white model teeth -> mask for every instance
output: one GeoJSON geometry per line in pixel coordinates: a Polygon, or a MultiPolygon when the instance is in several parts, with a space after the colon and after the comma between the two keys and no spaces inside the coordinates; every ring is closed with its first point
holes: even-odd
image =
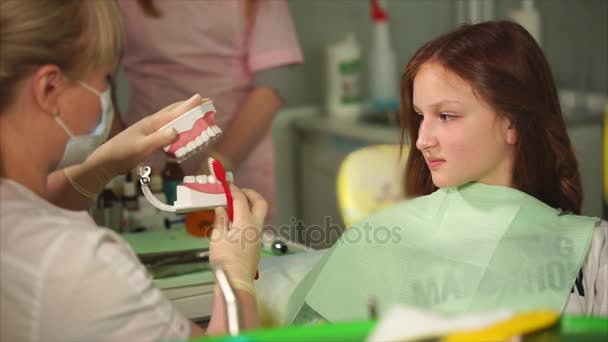
{"type": "MultiPolygon", "coordinates": [[[[214,175],[188,175],[183,178],[183,183],[187,184],[196,183],[202,184],[213,183],[220,183],[214,175]]],[[[234,177],[232,172],[226,172],[226,178],[229,183],[233,183],[234,181],[234,177]]]]}
{"type": "MultiPolygon", "coordinates": [[[[180,162],[186,159],[191,154],[197,151],[204,146],[209,143],[212,137],[216,136],[216,130],[213,130],[210,125],[206,130],[202,131],[200,135],[193,140],[188,143],[184,146],[175,151],[175,155],[179,163],[180,162]]],[[[220,129],[216,128],[218,130],[220,129]]]]}
{"type": "Polygon", "coordinates": [[[213,128],[215,130],[216,134],[221,134],[222,132],[220,128],[216,125],[214,125],[213,128]]]}

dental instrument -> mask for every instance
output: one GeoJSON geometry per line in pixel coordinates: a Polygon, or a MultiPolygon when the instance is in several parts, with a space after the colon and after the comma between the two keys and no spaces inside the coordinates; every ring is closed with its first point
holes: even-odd
{"type": "Polygon", "coordinates": [[[154,254],[150,255],[143,255],[139,256],[141,261],[146,267],[154,279],[164,278],[210,270],[209,259],[210,252],[207,248],[202,250],[186,251],[154,254]]]}
{"type": "Polygon", "coordinates": [[[212,266],[217,283],[221,290],[220,292],[224,300],[226,307],[226,315],[229,335],[236,336],[239,334],[241,325],[240,320],[239,307],[239,303],[238,299],[223,267],[218,263],[214,263],[212,266]]]}
{"type": "Polygon", "coordinates": [[[274,254],[286,254],[288,250],[288,248],[286,244],[281,241],[275,241],[272,245],[272,247],[271,248],[274,254]]]}
{"type": "Polygon", "coordinates": [[[182,265],[180,264],[192,263],[209,262],[210,253],[209,249],[200,249],[198,250],[183,251],[162,253],[148,254],[140,255],[139,258],[142,263],[148,268],[163,266],[182,265]]]}
{"type": "Polygon", "coordinates": [[[376,296],[371,296],[368,300],[368,315],[370,320],[377,320],[378,318],[378,300],[376,296]]]}
{"type": "Polygon", "coordinates": [[[183,224],[185,222],[185,218],[179,218],[171,220],[172,219],[166,218],[164,220],[164,226],[167,230],[171,229],[173,225],[183,224]]]}

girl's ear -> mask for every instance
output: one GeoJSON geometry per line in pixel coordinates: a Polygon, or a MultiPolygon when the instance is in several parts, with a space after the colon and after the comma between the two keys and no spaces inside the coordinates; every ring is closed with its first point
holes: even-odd
{"type": "Polygon", "coordinates": [[[507,118],[505,118],[505,128],[506,126],[505,135],[505,139],[506,143],[510,145],[514,145],[517,143],[518,139],[518,135],[515,126],[511,120],[507,118]]]}

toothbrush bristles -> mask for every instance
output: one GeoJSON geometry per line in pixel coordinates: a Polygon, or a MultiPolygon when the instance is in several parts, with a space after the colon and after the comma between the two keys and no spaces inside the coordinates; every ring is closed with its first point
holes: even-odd
{"type": "Polygon", "coordinates": [[[210,174],[213,174],[211,175],[216,176],[214,170],[213,171],[213,166],[212,164],[214,159],[211,157],[209,157],[207,161],[208,162],[208,166],[210,174]]]}

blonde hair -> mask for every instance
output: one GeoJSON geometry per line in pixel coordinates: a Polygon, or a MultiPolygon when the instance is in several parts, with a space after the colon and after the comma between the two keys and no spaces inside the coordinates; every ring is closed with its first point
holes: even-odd
{"type": "Polygon", "coordinates": [[[66,0],[0,0],[0,90],[0,111],[10,105],[18,85],[23,78],[40,66],[48,64],[57,65],[71,80],[77,80],[87,73],[102,68],[109,68],[118,62],[124,39],[121,15],[115,1],[108,0],[100,1],[66,0]]]}

